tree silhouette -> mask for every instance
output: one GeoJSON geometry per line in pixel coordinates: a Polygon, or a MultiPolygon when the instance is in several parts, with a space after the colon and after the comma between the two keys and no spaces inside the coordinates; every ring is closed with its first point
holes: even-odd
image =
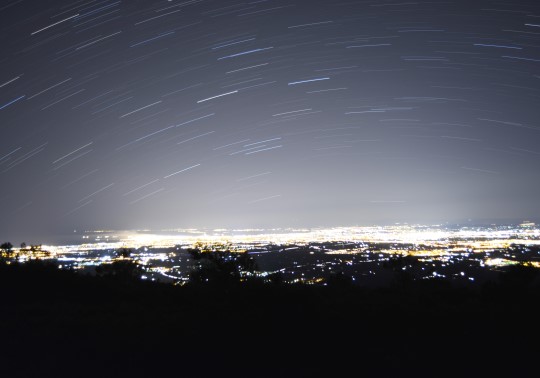
{"type": "Polygon", "coordinates": [[[187,249],[196,264],[189,277],[190,283],[230,284],[248,280],[253,277],[254,272],[258,269],[253,257],[246,252],[231,252],[228,244],[223,245],[209,246],[198,243],[195,248],[187,249]]]}
{"type": "Polygon", "coordinates": [[[0,245],[1,257],[6,259],[10,259],[12,257],[13,253],[13,246],[10,242],[6,242],[0,245]]]}
{"type": "Polygon", "coordinates": [[[124,258],[128,258],[131,256],[132,252],[132,250],[128,248],[120,248],[120,249],[116,251],[116,253],[117,257],[124,258]]]}
{"type": "Polygon", "coordinates": [[[351,287],[353,285],[353,281],[352,277],[348,275],[343,272],[338,272],[340,273],[333,273],[328,276],[326,280],[325,280],[327,285],[332,287],[341,288],[351,287]]]}
{"type": "Polygon", "coordinates": [[[131,260],[119,260],[109,264],[103,264],[96,267],[96,275],[103,278],[110,279],[123,282],[129,282],[138,281],[141,277],[144,272],[144,270],[141,265],[131,260]]]}
{"type": "Polygon", "coordinates": [[[138,281],[144,273],[143,267],[135,261],[130,258],[132,250],[128,248],[121,248],[116,251],[116,256],[120,259],[108,264],[102,264],[96,268],[96,275],[103,278],[126,282],[138,281]]]}
{"type": "Polygon", "coordinates": [[[538,285],[538,279],[540,276],[540,269],[535,267],[530,263],[526,262],[522,262],[508,267],[499,275],[501,284],[505,287],[517,289],[523,289],[531,286],[532,285],[538,285]]]}
{"type": "Polygon", "coordinates": [[[384,262],[383,265],[384,268],[392,270],[394,275],[393,279],[395,284],[399,286],[406,286],[411,284],[415,279],[414,270],[419,267],[419,262],[415,257],[408,255],[404,256],[400,254],[400,255],[390,257],[389,260],[384,262]]]}

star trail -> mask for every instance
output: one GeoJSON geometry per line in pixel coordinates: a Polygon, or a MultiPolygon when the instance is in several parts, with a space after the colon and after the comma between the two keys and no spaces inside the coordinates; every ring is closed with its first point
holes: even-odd
{"type": "Polygon", "coordinates": [[[0,6],[1,52],[0,61],[0,205],[2,209],[0,228],[4,240],[46,241],[77,230],[126,229],[349,226],[398,222],[452,222],[538,219],[540,174],[540,4],[533,0],[503,1],[421,1],[417,2],[286,0],[240,1],[196,0],[51,1],[7,0],[0,6]]]}

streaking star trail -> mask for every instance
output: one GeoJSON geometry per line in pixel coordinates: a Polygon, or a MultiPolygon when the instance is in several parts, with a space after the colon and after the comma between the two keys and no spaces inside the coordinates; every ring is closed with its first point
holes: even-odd
{"type": "Polygon", "coordinates": [[[367,1],[273,0],[240,3],[214,0],[82,1],[61,0],[50,2],[10,0],[0,8],[2,55],[0,62],[0,174],[1,238],[18,242],[56,242],[55,237],[81,230],[110,229],[328,227],[415,222],[502,222],[539,220],[540,141],[540,37],[539,30],[540,4],[534,0],[394,2],[367,1]]]}

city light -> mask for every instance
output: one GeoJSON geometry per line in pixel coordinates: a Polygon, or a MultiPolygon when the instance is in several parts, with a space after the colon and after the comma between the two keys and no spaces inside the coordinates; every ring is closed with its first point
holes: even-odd
{"type": "Polygon", "coordinates": [[[144,279],[170,281],[177,283],[186,283],[194,264],[188,249],[227,251],[234,253],[250,253],[260,265],[256,273],[243,272],[244,276],[254,275],[266,280],[271,275],[278,272],[290,283],[322,284],[329,274],[347,272],[354,281],[366,281],[371,277],[384,275],[384,271],[398,263],[401,270],[419,279],[448,278],[474,281],[479,268],[486,272],[494,272],[501,268],[518,264],[540,267],[540,229],[534,223],[526,222],[518,225],[473,227],[465,226],[416,225],[400,224],[388,226],[322,228],[314,229],[274,229],[270,230],[252,229],[229,230],[223,229],[206,230],[184,229],[161,231],[90,231],[83,233],[82,244],[30,246],[13,250],[11,259],[25,262],[34,259],[58,261],[60,268],[79,270],[91,273],[98,266],[128,259],[142,267],[146,273],[144,279]],[[118,251],[126,248],[130,250],[129,257],[119,255],[118,251]]]}

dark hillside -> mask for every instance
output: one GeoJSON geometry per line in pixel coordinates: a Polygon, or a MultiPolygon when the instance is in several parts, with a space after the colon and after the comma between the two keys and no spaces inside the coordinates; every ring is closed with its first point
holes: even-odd
{"type": "Polygon", "coordinates": [[[216,286],[199,285],[179,287],[170,285],[83,276],[40,263],[0,266],[0,283],[3,289],[0,316],[2,377],[97,376],[149,376],[208,377],[215,376],[278,377],[343,376],[347,371],[352,376],[439,376],[451,373],[466,376],[490,375],[533,376],[540,332],[536,324],[540,300],[540,291],[534,284],[533,277],[522,279],[530,270],[509,272],[501,282],[478,288],[454,288],[443,282],[417,283],[380,289],[364,289],[360,287],[336,284],[325,287],[260,284],[216,286]]]}

